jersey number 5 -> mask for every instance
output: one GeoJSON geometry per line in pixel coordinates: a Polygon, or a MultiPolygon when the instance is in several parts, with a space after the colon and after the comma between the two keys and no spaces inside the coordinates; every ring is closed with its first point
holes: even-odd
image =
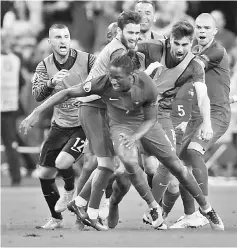
{"type": "Polygon", "coordinates": [[[181,105],[177,105],[178,111],[178,115],[182,117],[185,116],[185,112],[183,108],[185,106],[181,105]]]}

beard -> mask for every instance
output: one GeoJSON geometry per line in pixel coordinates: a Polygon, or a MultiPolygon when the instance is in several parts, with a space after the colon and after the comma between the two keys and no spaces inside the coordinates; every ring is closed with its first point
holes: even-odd
{"type": "Polygon", "coordinates": [[[127,40],[126,39],[123,34],[122,32],[121,39],[121,43],[128,49],[129,49],[127,40]]]}

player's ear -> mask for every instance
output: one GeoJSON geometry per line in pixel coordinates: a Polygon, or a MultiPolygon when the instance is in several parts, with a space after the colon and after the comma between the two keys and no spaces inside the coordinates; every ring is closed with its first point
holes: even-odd
{"type": "Polygon", "coordinates": [[[133,72],[128,75],[129,80],[133,85],[134,79],[134,74],[136,73],[133,72]]]}
{"type": "Polygon", "coordinates": [[[51,40],[49,39],[48,38],[48,43],[51,44],[51,40]]]}
{"type": "Polygon", "coordinates": [[[218,31],[218,30],[217,26],[214,31],[214,35],[216,35],[218,31]]]}
{"type": "Polygon", "coordinates": [[[117,35],[115,35],[121,37],[122,36],[122,32],[121,28],[117,27],[117,35]]]}

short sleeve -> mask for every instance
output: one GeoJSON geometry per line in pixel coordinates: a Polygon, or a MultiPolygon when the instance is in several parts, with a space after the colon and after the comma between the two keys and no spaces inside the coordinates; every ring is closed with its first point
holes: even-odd
{"type": "Polygon", "coordinates": [[[197,59],[198,57],[205,65],[205,71],[209,70],[217,66],[222,60],[224,56],[224,48],[220,46],[213,46],[206,50],[203,54],[197,55],[197,59]]]}

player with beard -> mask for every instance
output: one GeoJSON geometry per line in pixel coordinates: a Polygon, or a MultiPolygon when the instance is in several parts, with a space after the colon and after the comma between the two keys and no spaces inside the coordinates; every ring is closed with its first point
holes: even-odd
{"type": "MultiPolygon", "coordinates": [[[[185,21],[178,22],[173,26],[170,38],[163,42],[158,42],[161,44],[156,44],[155,42],[151,43],[138,44],[138,50],[144,52],[145,54],[152,62],[157,61],[161,62],[162,68],[158,69],[154,78],[161,96],[159,103],[159,110],[158,119],[170,140],[175,147],[175,134],[171,118],[170,117],[170,113],[172,109],[172,101],[180,88],[182,86],[186,83],[190,83],[194,85],[197,94],[198,106],[204,121],[199,127],[197,135],[203,134],[205,142],[209,141],[212,137],[213,132],[210,120],[210,102],[207,93],[204,76],[204,71],[198,59],[195,59],[191,51],[194,31],[192,25],[185,21]]],[[[156,173],[153,178],[152,191],[157,203],[161,200],[166,189],[170,181],[171,177],[169,172],[165,165],[160,164],[156,173]]],[[[216,223],[220,229],[224,229],[223,223],[221,221],[216,223]]],[[[171,186],[176,188],[176,192],[178,193],[178,183],[176,182],[171,186]]],[[[214,218],[214,212],[212,216],[208,216],[208,218],[214,218]]]]}
{"type": "MultiPolygon", "coordinates": [[[[119,214],[118,205],[129,190],[129,184],[126,178],[126,174],[127,173],[123,174],[121,169],[119,172],[119,177],[113,185],[113,191],[109,189],[106,190],[106,196],[105,205],[109,206],[108,205],[109,199],[110,198],[109,208],[108,225],[110,228],[114,228],[117,224],[119,219],[119,214]]],[[[153,2],[148,0],[140,0],[136,2],[135,11],[139,13],[142,19],[140,25],[140,33],[138,43],[143,42],[150,40],[163,40],[166,38],[162,35],[160,35],[152,31],[152,26],[155,19],[154,15],[155,13],[155,8],[153,2]]],[[[157,159],[153,156],[147,157],[147,154],[141,154],[141,160],[143,163],[144,169],[147,175],[147,179],[150,186],[151,186],[152,179],[157,167],[158,163],[157,159]]],[[[145,58],[145,65],[139,69],[144,71],[149,65],[150,61],[145,58]]],[[[134,58],[136,59],[135,56],[140,56],[135,54],[134,58]]]]}
{"type": "MultiPolygon", "coordinates": [[[[100,116],[100,122],[104,124],[98,129],[98,121],[94,120],[95,113],[91,112],[96,110],[90,110],[89,113],[83,113],[82,116],[91,116],[90,126],[94,126],[84,130],[88,139],[91,153],[97,157],[98,166],[93,175],[93,179],[87,180],[87,183],[80,181],[80,185],[78,185],[77,191],[79,194],[70,205],[69,208],[75,212],[77,209],[77,205],[83,205],[89,201],[88,206],[88,215],[92,226],[99,230],[105,230],[106,226],[100,224],[97,220],[99,212],[99,207],[101,198],[111,176],[115,168],[114,157],[111,150],[112,144],[110,139],[109,130],[107,126],[107,119],[104,113],[101,119],[100,116]],[[110,153],[104,152],[100,152],[101,148],[105,150],[110,149],[110,153]]],[[[99,55],[87,80],[100,76],[107,73],[110,62],[116,57],[135,47],[140,31],[140,23],[141,19],[137,12],[130,11],[125,11],[119,15],[117,22],[118,28],[116,37],[108,44],[104,48],[99,55]]]]}
{"type": "MultiPolygon", "coordinates": [[[[152,225],[156,228],[163,223],[160,207],[154,199],[148,185],[142,175],[142,170],[138,163],[139,140],[148,154],[150,154],[162,161],[196,200],[200,206],[200,210],[202,214],[209,217],[211,227],[216,230],[223,230],[223,225],[221,220],[209,203],[205,199],[200,188],[188,168],[184,166],[177,156],[175,151],[160,125],[157,121],[157,114],[158,110],[157,105],[160,98],[157,87],[151,79],[144,72],[134,73],[133,64],[131,58],[126,54],[116,58],[110,64],[109,71],[106,75],[90,80],[83,85],[79,85],[62,91],[53,96],[33,111],[33,113],[22,122],[23,129],[27,129],[39,119],[39,114],[46,109],[56,104],[64,99],[68,99],[72,97],[79,97],[88,96],[92,94],[98,94],[103,98],[107,105],[110,129],[111,136],[116,154],[125,166],[127,172],[131,181],[141,196],[147,203],[151,209],[152,225]],[[138,182],[133,179],[140,177],[138,182]],[[218,218],[218,223],[215,222],[218,218]]],[[[85,203],[77,208],[76,215],[85,220],[88,220],[88,215],[85,211],[85,203]]],[[[207,133],[203,132],[200,137],[207,139],[207,133]]]]}
{"type": "MultiPolygon", "coordinates": [[[[39,160],[39,178],[43,194],[50,210],[52,216],[48,222],[41,227],[45,229],[52,229],[62,227],[62,213],[67,207],[67,205],[72,198],[74,191],[74,172],[72,166],[76,159],[81,155],[83,148],[85,139],[85,135],[78,117],[78,110],[74,105],[75,99],[62,102],[54,107],[53,120],[48,136],[42,148],[39,160]],[[56,173],[59,172],[65,182],[63,194],[60,197],[55,181],[56,173]]],[[[90,70],[95,60],[95,56],[81,51],[70,48],[70,34],[68,29],[65,25],[59,24],[54,24],[49,30],[49,43],[52,49],[53,53],[47,57],[37,65],[32,81],[32,91],[33,95],[37,101],[42,101],[51,95],[61,90],[83,82],[87,77],[90,70]]]]}
{"type": "MultiPolygon", "coordinates": [[[[208,172],[204,160],[204,153],[227,131],[229,124],[231,115],[230,106],[231,99],[229,99],[230,73],[228,60],[228,56],[224,47],[219,44],[215,39],[215,35],[218,31],[216,27],[215,19],[209,13],[203,13],[196,18],[195,25],[195,33],[198,43],[198,45],[193,48],[193,52],[201,62],[205,70],[205,80],[210,101],[211,109],[211,122],[214,133],[212,139],[205,141],[199,138],[197,133],[199,128],[203,121],[196,105],[192,112],[191,118],[188,123],[184,136],[180,157],[184,160],[187,165],[191,165],[192,167],[193,174],[198,182],[205,196],[208,197],[208,172]]],[[[179,219],[180,220],[171,227],[174,228],[184,228],[190,226],[196,227],[204,225],[202,220],[195,211],[195,207],[193,199],[181,186],[180,189],[181,195],[183,200],[185,216],[179,219]]]]}

